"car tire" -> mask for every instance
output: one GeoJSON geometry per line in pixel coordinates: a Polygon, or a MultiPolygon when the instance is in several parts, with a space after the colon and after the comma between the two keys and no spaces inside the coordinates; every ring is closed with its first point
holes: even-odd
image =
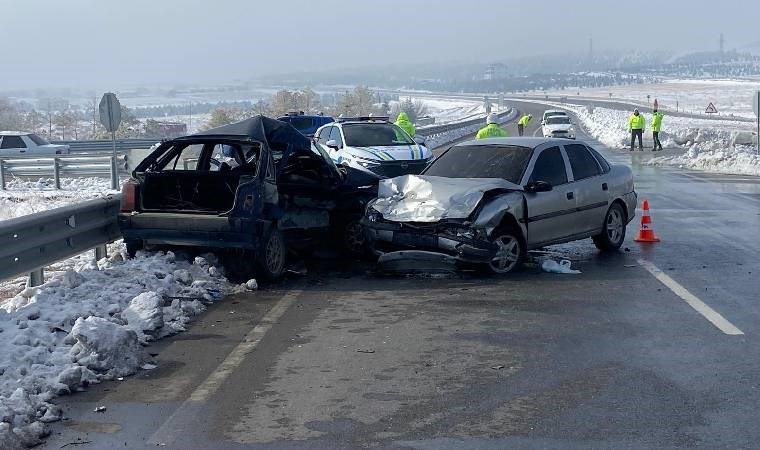
{"type": "Polygon", "coordinates": [[[626,231],[626,215],[622,207],[619,203],[613,203],[606,213],[603,225],[602,233],[592,237],[594,243],[597,248],[602,251],[616,251],[621,247],[625,239],[626,231]]]}
{"type": "Polygon", "coordinates": [[[145,247],[141,240],[125,240],[124,242],[126,247],[126,251],[129,258],[134,258],[137,251],[141,250],[145,247]]]}
{"type": "Polygon", "coordinates": [[[360,258],[364,256],[368,253],[368,242],[365,230],[358,220],[351,220],[343,227],[343,245],[346,252],[349,256],[360,258]]]}
{"type": "Polygon", "coordinates": [[[275,280],[281,277],[285,269],[287,251],[283,237],[281,232],[276,229],[272,229],[266,236],[260,249],[257,259],[257,264],[258,274],[262,277],[269,280],[275,280]]]}
{"type": "Polygon", "coordinates": [[[514,227],[499,227],[492,233],[491,242],[497,245],[499,249],[495,258],[490,262],[485,264],[486,268],[490,273],[500,275],[512,273],[520,269],[525,260],[527,253],[526,245],[522,238],[521,233],[514,227]]]}

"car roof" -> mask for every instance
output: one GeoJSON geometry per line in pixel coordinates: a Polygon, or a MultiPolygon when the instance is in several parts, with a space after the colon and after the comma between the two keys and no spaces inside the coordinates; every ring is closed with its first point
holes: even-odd
{"type": "Polygon", "coordinates": [[[0,136],[25,136],[33,134],[33,133],[28,132],[16,131],[0,131],[0,136]]]}
{"type": "Polygon", "coordinates": [[[532,148],[536,148],[544,144],[549,144],[562,145],[576,143],[584,143],[578,140],[568,141],[567,139],[555,138],[527,137],[498,137],[496,138],[490,138],[475,140],[475,139],[466,141],[455,145],[455,147],[461,146],[486,145],[508,145],[532,148]]]}

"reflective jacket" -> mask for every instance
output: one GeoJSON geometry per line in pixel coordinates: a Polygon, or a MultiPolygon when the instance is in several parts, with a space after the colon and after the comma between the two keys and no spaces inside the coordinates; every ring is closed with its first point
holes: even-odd
{"type": "Polygon", "coordinates": [[[521,125],[526,126],[531,121],[531,117],[528,115],[524,115],[519,119],[518,124],[521,125]]]}
{"type": "Polygon", "coordinates": [[[416,134],[416,130],[414,126],[405,112],[400,112],[395,123],[398,126],[408,133],[413,138],[416,134]]]}
{"type": "Polygon", "coordinates": [[[664,115],[658,111],[658,112],[653,113],[652,117],[651,128],[652,126],[652,131],[656,132],[660,132],[662,127],[662,122],[664,115]]]}
{"type": "Polygon", "coordinates": [[[639,113],[638,117],[637,115],[632,115],[629,120],[629,130],[644,130],[645,128],[645,119],[643,115],[639,113]]]}
{"type": "Polygon", "coordinates": [[[481,139],[499,137],[507,137],[507,132],[503,129],[497,124],[489,124],[483,128],[479,130],[476,136],[476,139],[481,139]]]}

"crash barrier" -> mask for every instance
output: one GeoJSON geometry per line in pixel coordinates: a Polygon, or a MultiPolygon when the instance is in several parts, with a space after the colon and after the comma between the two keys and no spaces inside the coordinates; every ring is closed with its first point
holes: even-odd
{"type": "Polygon", "coordinates": [[[66,156],[4,159],[0,157],[0,189],[5,190],[7,181],[11,177],[26,177],[53,176],[55,188],[60,190],[60,176],[106,176],[113,177],[112,166],[117,166],[116,180],[112,180],[112,186],[118,186],[118,177],[125,174],[125,156],[66,156]]]}
{"type": "MultiPolygon", "coordinates": [[[[485,117],[483,116],[456,122],[438,125],[425,126],[417,128],[417,133],[428,138],[462,128],[469,127],[475,125],[485,125],[485,117]]],[[[515,109],[511,108],[503,112],[497,113],[497,116],[500,121],[504,121],[509,119],[510,115],[515,113],[515,109]]]]}
{"type": "MultiPolygon", "coordinates": [[[[64,144],[69,146],[71,152],[112,152],[114,147],[111,140],[76,140],[74,141],[50,141],[54,144],[64,144]]],[[[160,139],[150,138],[131,138],[129,139],[120,139],[116,140],[116,152],[123,152],[136,149],[148,149],[155,144],[161,141],[160,139]]]]}
{"type": "Polygon", "coordinates": [[[0,281],[27,273],[29,277],[28,286],[36,286],[44,283],[44,267],[94,248],[96,260],[106,257],[106,244],[122,237],[117,222],[117,216],[120,206],[121,194],[105,198],[88,201],[0,222],[0,281]]]}

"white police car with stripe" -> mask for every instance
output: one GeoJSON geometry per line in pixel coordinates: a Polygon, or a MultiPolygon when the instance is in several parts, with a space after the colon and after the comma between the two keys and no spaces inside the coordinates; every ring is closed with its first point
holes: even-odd
{"type": "Polygon", "coordinates": [[[387,117],[359,117],[357,118],[339,118],[337,122],[326,125],[318,129],[315,135],[316,142],[327,147],[331,158],[338,164],[343,164],[359,169],[371,171],[381,176],[389,178],[409,174],[419,174],[433,158],[432,152],[424,145],[424,139],[413,138],[397,125],[389,122],[387,117]]]}

